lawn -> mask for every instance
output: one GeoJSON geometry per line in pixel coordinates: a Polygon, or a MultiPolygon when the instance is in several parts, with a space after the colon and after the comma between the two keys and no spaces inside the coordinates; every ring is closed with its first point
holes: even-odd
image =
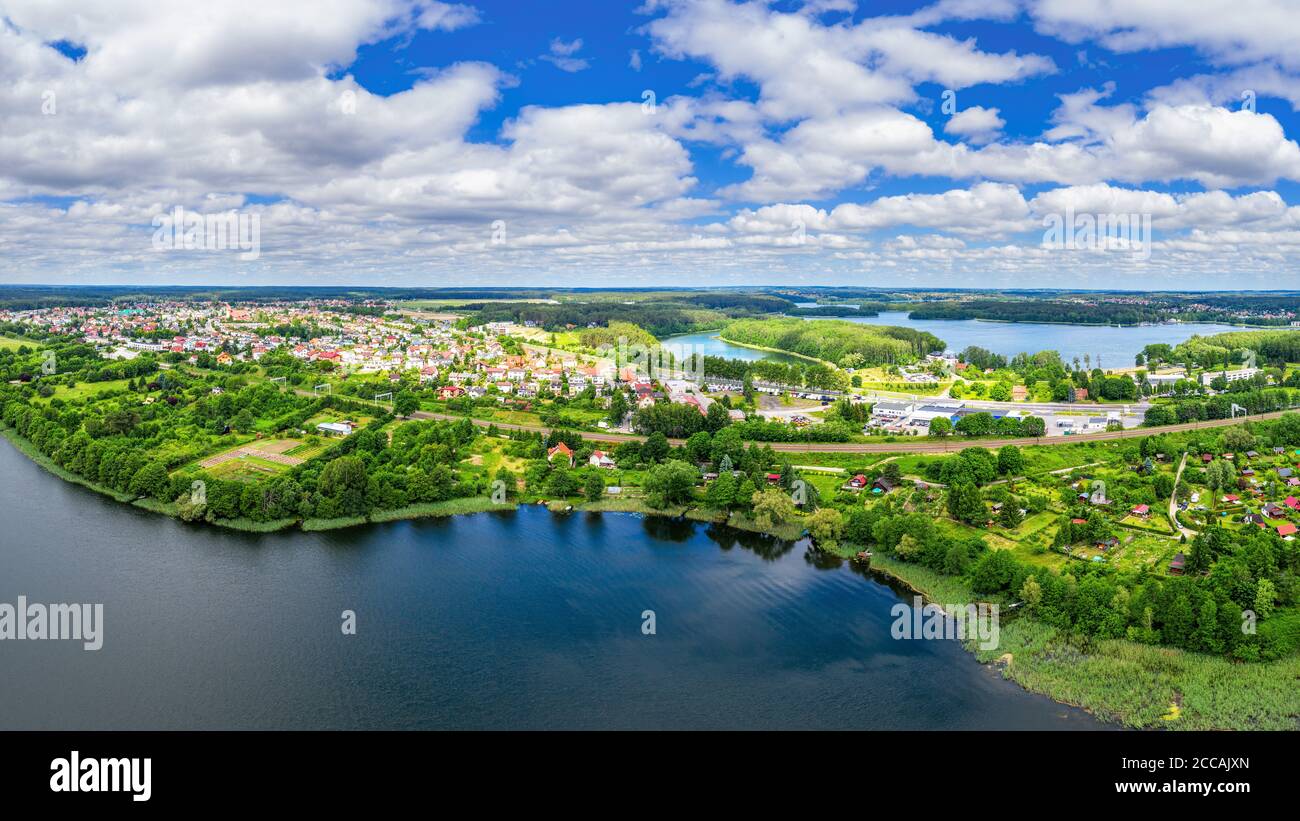
{"type": "Polygon", "coordinates": [[[1119,523],[1126,527],[1158,534],[1172,535],[1173,531],[1165,517],[1154,512],[1149,518],[1145,518],[1131,514],[1122,518],[1119,523]]]}
{"type": "Polygon", "coordinates": [[[98,382],[79,382],[74,387],[61,386],[55,386],[55,391],[52,398],[57,398],[67,401],[79,400],[116,390],[126,389],[132,380],[128,379],[121,379],[98,382]]]}
{"type": "Polygon", "coordinates": [[[504,409],[482,408],[475,408],[472,414],[472,418],[488,421],[499,422],[505,424],[536,426],[542,424],[539,415],[531,412],[504,409]]]}

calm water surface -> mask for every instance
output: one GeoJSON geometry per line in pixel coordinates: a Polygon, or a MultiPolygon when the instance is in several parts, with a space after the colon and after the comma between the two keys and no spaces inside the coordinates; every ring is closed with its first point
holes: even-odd
{"type": "Polygon", "coordinates": [[[901,594],[842,563],[809,558],[803,546],[701,525],[623,514],[554,516],[542,509],[363,527],[323,534],[245,535],[185,524],[123,505],[52,477],[0,440],[0,601],[101,602],[105,605],[104,649],[87,653],[75,642],[0,641],[0,729],[53,728],[1098,728],[1089,715],[1023,691],[974,659],[953,641],[892,641],[890,610],[901,594]],[[358,636],[341,635],[340,613],[357,611],[358,636]],[[656,611],[657,635],[640,633],[644,610],[656,611]]]}
{"type": "MultiPolygon", "coordinates": [[[[910,320],[906,311],[888,311],[873,317],[842,317],[848,321],[866,324],[908,327],[931,333],[945,341],[950,351],[957,352],[973,344],[1010,358],[1017,353],[1056,349],[1067,363],[1077,356],[1082,361],[1086,353],[1095,367],[1098,361],[1106,368],[1134,366],[1134,357],[1148,344],[1164,342],[1173,345],[1197,335],[1205,336],[1244,328],[1212,323],[1185,323],[1170,325],[1124,327],[992,322],[981,320],[910,320]]],[[[700,352],[706,355],[746,360],[769,359],[793,360],[789,357],[730,344],[717,338],[716,331],[669,337],[664,346],[675,349],[678,355],[700,352]]]]}

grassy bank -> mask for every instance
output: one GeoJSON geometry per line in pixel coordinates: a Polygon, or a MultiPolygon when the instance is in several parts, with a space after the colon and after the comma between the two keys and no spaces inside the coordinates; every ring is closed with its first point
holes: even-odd
{"type": "Polygon", "coordinates": [[[262,533],[275,532],[286,529],[296,524],[298,520],[294,518],[289,518],[264,522],[241,517],[237,519],[214,519],[212,524],[224,528],[243,532],[262,533]]]}
{"type": "Polygon", "coordinates": [[[462,497],[439,502],[418,503],[399,508],[374,512],[369,515],[369,520],[373,522],[384,522],[431,517],[439,517],[493,511],[515,510],[515,503],[493,503],[489,497],[462,497]]]}
{"type": "Polygon", "coordinates": [[[303,521],[300,526],[303,531],[314,532],[346,528],[367,523],[366,517],[361,516],[353,517],[321,518],[310,518],[303,521]]]}
{"type": "MultiPolygon", "coordinates": [[[[1300,727],[1300,689],[1294,685],[1300,676],[1300,656],[1269,663],[1234,663],[1224,658],[1119,640],[1083,641],[1024,615],[1002,618],[998,648],[983,651],[970,647],[981,662],[989,663],[1010,654],[1002,674],[1026,689],[1084,709],[1103,719],[1131,727],[1197,730],[1293,730],[1300,727]]],[[[943,604],[967,604],[981,599],[957,577],[945,576],[915,565],[876,555],[871,566],[913,588],[930,601],[943,604]]]]}

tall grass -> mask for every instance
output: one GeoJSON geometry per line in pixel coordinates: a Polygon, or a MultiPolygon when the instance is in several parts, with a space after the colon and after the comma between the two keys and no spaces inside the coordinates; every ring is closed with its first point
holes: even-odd
{"type": "MultiPolygon", "coordinates": [[[[1300,655],[1269,663],[1234,663],[1225,658],[1120,640],[1091,640],[1071,635],[1030,617],[1003,614],[998,647],[986,651],[968,646],[981,662],[993,662],[1008,654],[1012,657],[1002,673],[1024,688],[1085,709],[1105,720],[1131,727],[1194,730],[1292,730],[1300,728],[1300,655]]],[[[931,601],[944,604],[964,604],[981,600],[960,578],[938,574],[923,567],[877,556],[871,566],[903,581],[931,601]]]]}

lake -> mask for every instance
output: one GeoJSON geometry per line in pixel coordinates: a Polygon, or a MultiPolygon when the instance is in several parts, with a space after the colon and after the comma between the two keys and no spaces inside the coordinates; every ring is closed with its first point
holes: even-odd
{"type": "MultiPolygon", "coordinates": [[[[1173,345],[1197,335],[1206,336],[1245,328],[1213,323],[1183,323],[1168,325],[1115,327],[1037,323],[1012,323],[981,320],[911,320],[906,311],[888,311],[873,317],[843,317],[847,321],[863,324],[907,327],[931,333],[945,341],[949,351],[958,352],[971,345],[982,347],[1009,358],[1018,353],[1057,350],[1068,364],[1076,356],[1082,361],[1085,354],[1091,357],[1092,364],[1108,368],[1133,367],[1135,355],[1149,344],[1164,342],[1173,345]]],[[[716,338],[716,332],[669,337],[664,344],[679,353],[701,352],[707,355],[747,360],[771,358],[789,361],[793,358],[730,344],[716,338]]]]}
{"type": "Polygon", "coordinates": [[[103,649],[87,653],[79,642],[0,640],[0,729],[719,728],[1095,729],[1103,726],[1083,712],[1026,692],[978,662],[954,641],[900,641],[890,638],[891,608],[902,595],[867,572],[806,552],[804,545],[696,523],[624,514],[553,515],[543,509],[369,526],[325,533],[243,534],[183,523],[121,504],[52,476],[0,441],[0,506],[5,530],[0,546],[0,601],[104,603],[103,649]],[[357,635],[344,637],[340,628],[342,610],[356,611],[357,635]],[[642,635],[643,611],[655,611],[655,635],[642,635]]]}

